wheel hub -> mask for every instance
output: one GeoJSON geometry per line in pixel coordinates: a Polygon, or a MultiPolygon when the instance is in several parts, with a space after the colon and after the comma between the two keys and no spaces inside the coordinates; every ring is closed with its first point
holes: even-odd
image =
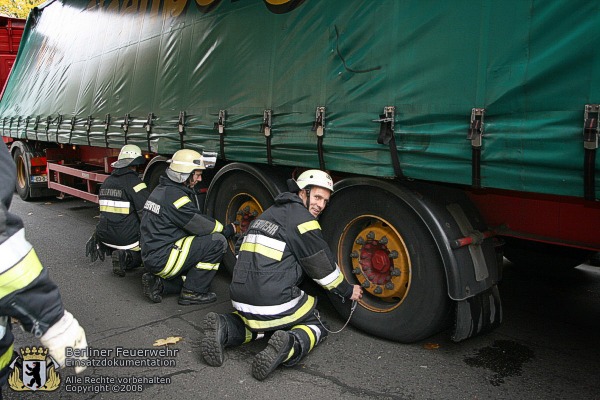
{"type": "Polygon", "coordinates": [[[397,302],[404,298],[407,292],[410,273],[408,254],[407,250],[401,238],[391,227],[380,220],[375,219],[356,234],[350,256],[352,261],[353,268],[352,272],[360,284],[366,291],[382,300],[390,302],[397,302]]]}

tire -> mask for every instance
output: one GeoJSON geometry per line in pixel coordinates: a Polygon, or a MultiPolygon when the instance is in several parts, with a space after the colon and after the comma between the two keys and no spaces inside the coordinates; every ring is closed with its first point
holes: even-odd
{"type": "Polygon", "coordinates": [[[160,176],[163,176],[167,168],[166,162],[159,162],[154,165],[147,180],[147,185],[149,192],[152,192],[157,185],[158,187],[160,176]]]}
{"type": "MultiPolygon", "coordinates": [[[[247,230],[249,223],[253,221],[256,217],[273,204],[274,199],[269,191],[261,181],[249,173],[242,171],[234,171],[224,176],[219,182],[213,209],[212,216],[224,225],[229,223],[236,222],[238,228],[238,233],[243,233],[247,230]]],[[[234,253],[235,239],[230,237],[229,244],[229,249],[223,259],[222,263],[230,274],[233,270],[236,259],[234,253]]]]}
{"type": "Polygon", "coordinates": [[[509,261],[518,266],[527,268],[553,270],[557,271],[571,269],[576,267],[587,261],[594,253],[592,251],[556,245],[509,237],[505,238],[504,255],[509,261]]]}
{"type": "MultiPolygon", "coordinates": [[[[340,192],[333,198],[332,205],[323,216],[322,223],[324,236],[337,259],[340,267],[349,283],[363,285],[363,296],[351,319],[351,324],[373,335],[405,343],[415,342],[437,333],[446,328],[450,317],[451,302],[447,294],[445,275],[441,257],[432,237],[425,225],[403,202],[384,190],[369,186],[363,186],[340,192]]],[[[343,304],[337,296],[330,295],[335,307],[345,318],[349,313],[348,303],[343,304]]]]}
{"type": "Polygon", "coordinates": [[[13,154],[13,159],[15,163],[16,167],[16,180],[15,187],[17,192],[21,199],[25,201],[31,200],[31,195],[30,174],[27,160],[25,156],[20,148],[16,148],[13,154]]]}

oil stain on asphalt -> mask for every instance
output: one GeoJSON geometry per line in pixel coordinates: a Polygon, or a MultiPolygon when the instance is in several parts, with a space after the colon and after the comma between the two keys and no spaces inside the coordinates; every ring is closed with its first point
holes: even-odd
{"type": "Polygon", "coordinates": [[[490,370],[495,373],[490,380],[491,385],[498,386],[504,383],[504,379],[508,377],[521,375],[522,367],[524,363],[534,358],[534,352],[527,347],[514,341],[502,340],[496,340],[491,346],[485,347],[478,350],[476,355],[472,357],[466,357],[464,360],[466,364],[475,367],[485,368],[490,370]]]}

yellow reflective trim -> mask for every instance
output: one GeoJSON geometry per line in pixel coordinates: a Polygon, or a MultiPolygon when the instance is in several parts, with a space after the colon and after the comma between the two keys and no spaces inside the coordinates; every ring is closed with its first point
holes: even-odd
{"type": "Polygon", "coordinates": [[[298,329],[302,330],[306,332],[309,338],[310,342],[309,351],[310,351],[314,348],[316,341],[316,337],[314,332],[308,326],[304,325],[297,325],[291,328],[293,329],[298,329]]]}
{"type": "MultiPolygon", "coordinates": [[[[160,272],[165,275],[160,275],[166,279],[171,278],[178,275],[189,254],[190,247],[194,236],[188,236],[183,239],[183,243],[179,251],[175,249],[171,250],[179,253],[179,254],[174,265],[172,265],[168,272],[160,272]]],[[[166,267],[163,271],[164,271],[168,268],[166,267]]]]}
{"type": "Polygon", "coordinates": [[[327,290],[331,290],[335,288],[344,280],[344,276],[340,273],[334,281],[329,284],[324,286],[327,290]]]}
{"type": "Polygon", "coordinates": [[[41,274],[43,267],[33,247],[23,259],[5,272],[0,275],[0,299],[16,291],[25,287],[41,274]]]}
{"type": "Polygon", "coordinates": [[[182,207],[184,205],[192,201],[191,200],[189,197],[185,196],[184,196],[177,200],[173,203],[176,208],[178,209],[182,207]]]}
{"type": "Polygon", "coordinates": [[[220,263],[210,263],[198,262],[195,267],[195,268],[205,270],[218,270],[219,264],[220,263]]]}
{"type": "Polygon", "coordinates": [[[3,369],[8,366],[12,358],[13,350],[13,343],[11,343],[9,347],[0,357],[0,369],[3,369]]]}
{"type": "Polygon", "coordinates": [[[139,184],[133,187],[133,189],[136,193],[142,190],[143,189],[147,188],[146,184],[142,182],[142,183],[139,184]]]}
{"type": "Polygon", "coordinates": [[[157,275],[158,275],[164,278],[168,276],[171,271],[176,263],[177,260],[181,253],[180,250],[182,248],[182,244],[185,238],[181,238],[173,244],[178,248],[174,247],[171,251],[166,265],[157,275]]]}
{"type": "Polygon", "coordinates": [[[212,232],[210,233],[221,232],[223,231],[223,226],[219,221],[215,221],[215,226],[212,232]]]}
{"type": "Polygon", "coordinates": [[[295,312],[292,314],[278,319],[266,321],[256,320],[250,320],[241,315],[240,316],[244,321],[247,326],[251,329],[255,330],[264,331],[269,330],[274,327],[286,325],[298,320],[306,315],[312,309],[315,304],[315,298],[309,295],[307,302],[295,312]]]}
{"type": "Polygon", "coordinates": [[[317,220],[312,220],[314,221],[309,221],[301,224],[297,227],[301,235],[309,231],[314,230],[316,229],[321,230],[320,224],[319,224],[317,220]]]}
{"type": "Polygon", "coordinates": [[[113,213],[118,214],[129,214],[129,207],[126,208],[109,206],[104,206],[100,205],[100,211],[103,212],[113,213]]]}
{"type": "Polygon", "coordinates": [[[283,252],[271,248],[257,243],[244,242],[240,247],[240,251],[245,251],[252,252],[260,254],[277,261],[281,261],[283,254],[283,252]]]}
{"type": "Polygon", "coordinates": [[[248,343],[252,341],[253,335],[252,333],[249,329],[245,327],[245,339],[243,343],[244,344],[248,343]]]}

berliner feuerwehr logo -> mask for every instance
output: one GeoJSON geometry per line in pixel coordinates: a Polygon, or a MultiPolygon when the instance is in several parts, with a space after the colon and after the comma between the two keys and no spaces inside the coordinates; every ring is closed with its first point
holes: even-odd
{"type": "Polygon", "coordinates": [[[21,356],[17,357],[10,365],[12,371],[9,376],[8,381],[9,387],[15,391],[54,391],[59,387],[61,380],[57,370],[59,367],[58,363],[48,354],[48,349],[35,346],[31,348],[27,347],[25,349],[21,348],[21,356]]]}

